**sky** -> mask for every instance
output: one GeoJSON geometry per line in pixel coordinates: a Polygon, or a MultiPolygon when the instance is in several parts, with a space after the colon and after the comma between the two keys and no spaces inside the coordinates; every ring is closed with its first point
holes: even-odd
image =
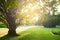
{"type": "Polygon", "coordinates": [[[57,6],[57,11],[60,12],[60,5],[57,6]]]}

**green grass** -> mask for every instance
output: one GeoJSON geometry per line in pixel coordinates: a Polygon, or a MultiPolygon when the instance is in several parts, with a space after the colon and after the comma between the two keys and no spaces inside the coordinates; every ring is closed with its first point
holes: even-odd
{"type": "MultiPolygon", "coordinates": [[[[21,36],[12,37],[8,36],[2,36],[1,35],[0,40],[60,40],[60,35],[54,35],[50,32],[53,31],[60,31],[60,28],[44,28],[40,26],[38,27],[30,28],[21,32],[19,31],[16,32],[21,36]]],[[[0,31],[4,30],[2,29],[0,28],[0,31]]],[[[5,30],[7,29],[3,29],[5,30]]],[[[3,32],[3,34],[4,34],[4,33],[3,32]]]]}

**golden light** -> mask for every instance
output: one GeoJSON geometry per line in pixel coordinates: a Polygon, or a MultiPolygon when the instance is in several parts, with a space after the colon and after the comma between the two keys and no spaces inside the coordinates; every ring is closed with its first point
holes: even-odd
{"type": "MultiPolygon", "coordinates": [[[[27,1],[23,1],[22,3],[19,4],[22,4],[22,6],[20,5],[20,7],[18,7],[17,13],[21,15],[24,15],[23,19],[22,19],[22,23],[30,22],[29,23],[36,23],[39,20],[39,16],[38,15],[41,13],[42,10],[41,10],[41,6],[43,6],[43,4],[41,0],[37,1],[36,0],[27,0],[27,1]],[[32,2],[32,1],[34,1],[32,2]],[[20,7],[22,7],[20,8],[20,7]],[[24,2],[25,2],[25,3],[24,2]],[[40,10],[41,10],[41,11],[40,10]]],[[[19,19],[20,19],[20,18],[19,19]]]]}
{"type": "Polygon", "coordinates": [[[36,22],[37,20],[38,22],[38,14],[36,14],[34,15],[36,16],[31,19],[36,22]]]}

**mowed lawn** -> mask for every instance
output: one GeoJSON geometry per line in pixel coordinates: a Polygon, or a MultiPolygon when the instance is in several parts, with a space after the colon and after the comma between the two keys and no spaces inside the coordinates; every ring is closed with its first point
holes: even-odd
{"type": "Polygon", "coordinates": [[[45,28],[42,26],[35,26],[37,27],[32,27],[24,30],[22,31],[21,32],[22,28],[21,30],[17,29],[17,34],[19,34],[19,36],[12,37],[8,36],[4,36],[6,33],[7,35],[7,30],[9,29],[4,28],[0,28],[0,40],[60,40],[60,35],[55,35],[51,32],[54,31],[60,31],[60,27],[54,28],[45,28]]]}

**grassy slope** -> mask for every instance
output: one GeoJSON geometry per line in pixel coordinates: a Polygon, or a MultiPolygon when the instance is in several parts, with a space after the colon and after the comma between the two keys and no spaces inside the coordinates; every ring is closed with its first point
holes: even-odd
{"type": "MultiPolygon", "coordinates": [[[[60,40],[60,35],[54,35],[50,32],[53,31],[51,30],[58,31],[60,30],[60,28],[49,28],[51,29],[47,28],[39,27],[34,27],[36,28],[31,28],[24,31],[20,32],[17,31],[20,36],[12,37],[6,36],[0,37],[0,40],[60,40]]],[[[0,30],[1,32],[1,28],[0,30]]]]}

